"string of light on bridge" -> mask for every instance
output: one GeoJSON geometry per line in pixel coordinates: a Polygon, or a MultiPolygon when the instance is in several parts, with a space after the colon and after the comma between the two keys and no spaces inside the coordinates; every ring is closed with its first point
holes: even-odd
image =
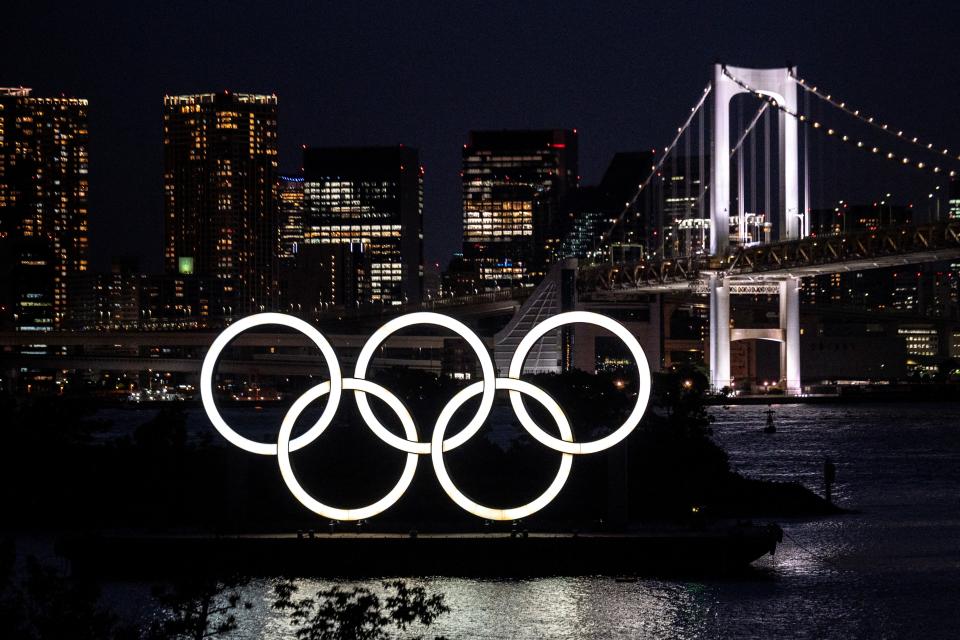
{"type": "Polygon", "coordinates": [[[630,200],[626,202],[623,210],[618,216],[608,231],[604,235],[602,240],[607,240],[613,232],[628,214],[637,201],[643,191],[660,171],[667,158],[674,149],[684,133],[689,127],[697,113],[701,109],[712,89],[712,84],[708,84],[704,89],[702,94],[695,106],[691,108],[690,114],[681,126],[677,128],[677,133],[669,145],[664,148],[664,153],[654,165],[645,179],[638,185],[638,189],[630,200]]]}
{"type": "Polygon", "coordinates": [[[905,135],[904,130],[895,128],[886,123],[878,122],[875,117],[866,115],[859,109],[848,106],[846,102],[837,100],[832,94],[825,94],[816,86],[811,86],[805,79],[794,76],[791,70],[791,76],[801,88],[855,118],[876,129],[907,143],[927,151],[946,157],[950,160],[960,160],[960,155],[952,155],[948,147],[935,145],[929,142],[925,143],[916,136],[905,135]]]}
{"type": "Polygon", "coordinates": [[[724,67],[724,73],[734,82],[759,99],[768,102],[771,106],[792,117],[805,126],[822,132],[827,136],[860,149],[867,153],[888,159],[904,166],[910,166],[919,170],[937,175],[946,175],[952,178],[957,175],[957,170],[944,170],[941,166],[922,161],[915,162],[906,156],[901,156],[891,151],[875,146],[866,145],[863,141],[842,133],[833,128],[827,127],[821,123],[788,108],[773,97],[758,91],[732,74],[724,67]]]}

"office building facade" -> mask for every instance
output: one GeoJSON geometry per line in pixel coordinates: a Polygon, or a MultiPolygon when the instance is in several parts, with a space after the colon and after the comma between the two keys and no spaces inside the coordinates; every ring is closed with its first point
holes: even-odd
{"type": "Polygon", "coordinates": [[[277,185],[278,221],[278,257],[281,263],[288,262],[295,258],[304,240],[304,221],[303,217],[304,197],[304,178],[300,175],[279,175],[277,185]]]}
{"type": "Polygon", "coordinates": [[[592,260],[608,256],[611,242],[626,243],[628,228],[631,236],[645,237],[645,221],[633,211],[627,211],[624,217],[634,217],[618,227],[616,236],[611,239],[611,233],[618,218],[625,212],[626,204],[638,190],[638,186],[649,172],[653,155],[650,151],[616,152],[599,185],[581,186],[570,192],[566,209],[568,215],[567,228],[561,244],[561,257],[592,260]]]}
{"type": "Polygon", "coordinates": [[[304,245],[327,245],[344,247],[315,256],[314,265],[335,265],[339,272],[333,275],[336,281],[329,291],[340,291],[333,302],[339,304],[344,296],[353,295],[357,298],[341,302],[348,304],[381,304],[392,305],[421,301],[423,274],[423,174],[417,149],[400,145],[392,147],[335,148],[308,148],[304,150],[304,245]],[[360,278],[356,283],[345,283],[344,278],[360,278]]]}
{"type": "MultiPolygon", "coordinates": [[[[710,217],[707,211],[705,190],[706,186],[701,176],[711,159],[706,156],[701,163],[700,158],[680,155],[664,162],[656,179],[652,184],[651,194],[656,198],[655,219],[650,226],[656,232],[652,235],[650,246],[653,254],[666,258],[688,257],[707,253],[709,248],[710,228],[710,217]]],[[[744,229],[730,229],[742,243],[765,242],[770,236],[770,227],[762,213],[744,213],[744,229]]]]}
{"type": "Polygon", "coordinates": [[[547,267],[559,257],[563,237],[569,225],[567,207],[568,193],[579,184],[576,130],[557,129],[522,131],[472,131],[462,153],[463,258],[479,288],[487,288],[536,282],[545,274],[547,267]]]}
{"type": "Polygon", "coordinates": [[[141,278],[138,266],[138,261],[134,258],[114,258],[109,272],[103,273],[89,271],[71,278],[67,286],[70,293],[71,304],[68,314],[67,328],[74,330],[135,330],[140,328],[139,286],[141,278]]]}

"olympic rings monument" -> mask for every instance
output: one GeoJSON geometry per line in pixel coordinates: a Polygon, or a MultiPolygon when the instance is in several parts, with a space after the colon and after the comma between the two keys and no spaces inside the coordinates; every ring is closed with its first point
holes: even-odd
{"type": "MultiPolygon", "coordinates": [[[[508,375],[498,378],[494,361],[481,339],[462,322],[438,313],[419,312],[397,317],[375,331],[360,350],[352,376],[345,376],[328,339],[314,327],[297,317],[276,313],[261,313],[236,321],[214,339],[201,367],[201,402],[211,423],[224,439],[250,455],[276,457],[281,478],[295,499],[309,511],[332,521],[361,521],[387,511],[410,487],[421,457],[429,457],[442,491],[460,508],[485,521],[515,521],[537,513],[557,497],[569,477],[574,457],[594,454],[617,446],[636,429],[648,406],[651,388],[650,366],[638,341],[625,327],[606,316],[586,311],[569,311],[548,317],[523,335],[509,358],[497,358],[508,375]],[[639,370],[639,387],[635,404],[623,424],[601,439],[578,443],[561,404],[537,386],[520,379],[527,357],[535,343],[548,333],[570,323],[588,323],[610,331],[625,343],[639,370]],[[320,350],[330,377],[295,400],[282,420],[275,442],[258,442],[245,437],[227,423],[214,402],[214,380],[218,359],[231,341],[244,332],[265,325],[279,325],[302,333],[320,350]],[[544,492],[527,504],[502,506],[480,504],[463,493],[449,473],[443,457],[475,436],[488,421],[497,391],[506,391],[519,423],[538,443],[560,454],[559,470],[544,492]],[[406,455],[399,481],[382,497],[371,504],[342,507],[321,503],[302,486],[293,468],[290,455],[309,446],[323,446],[317,440],[331,424],[346,393],[351,391],[363,422],[382,443],[406,455]],[[400,399],[388,389],[366,378],[375,352],[395,331],[422,324],[448,329],[464,339],[479,361],[482,379],[463,388],[447,401],[433,425],[418,425],[400,399]],[[374,416],[368,396],[379,398],[398,417],[403,436],[393,433],[374,416]],[[300,435],[293,436],[295,423],[310,403],[328,396],[320,417],[300,435]],[[460,431],[447,433],[451,420],[469,399],[479,396],[479,410],[460,431]],[[545,408],[560,437],[551,436],[529,415],[523,396],[545,408]],[[420,427],[431,427],[429,439],[420,439],[420,427]]],[[[263,533],[132,534],[76,538],[65,551],[76,571],[121,577],[193,575],[202,570],[252,576],[361,577],[453,575],[458,576],[604,575],[723,571],[745,565],[775,549],[783,534],[777,526],[738,525],[706,529],[648,528],[638,531],[532,532],[485,527],[483,533],[400,533],[331,531],[321,534],[263,533]]]]}
{"type": "Polygon", "coordinates": [[[277,313],[259,313],[234,322],[214,340],[203,361],[200,380],[202,404],[211,423],[229,443],[253,455],[277,456],[280,475],[292,495],[306,508],[322,517],[342,521],[363,520],[382,513],[396,503],[411,485],[420,457],[429,455],[435,475],[447,496],[464,510],[483,519],[501,521],[525,518],[544,508],[560,493],[570,474],[574,456],[594,454],[618,445],[638,426],[647,407],[651,389],[651,378],[648,360],[638,341],[625,327],[607,316],[587,311],[571,311],[555,315],[536,325],[520,342],[511,359],[507,376],[498,378],[492,358],[480,338],[466,325],[450,316],[429,312],[410,313],[389,321],[371,335],[359,353],[352,378],[344,376],[330,342],[312,325],[294,316],[277,313]],[[561,326],[576,323],[590,324],[608,330],[624,342],[639,370],[639,388],[635,405],[623,424],[607,436],[588,442],[575,442],[571,425],[558,401],[536,386],[520,379],[528,352],[539,339],[561,326]],[[239,434],[224,419],[216,407],[213,385],[217,362],[225,347],[242,332],[264,325],[280,325],[303,333],[320,351],[329,371],[330,379],[309,389],[293,403],[282,421],[276,443],[255,442],[239,434]],[[465,495],[451,478],[444,461],[444,454],[459,447],[479,432],[490,415],[497,390],[508,390],[511,405],[522,427],[540,444],[561,454],[559,471],[546,490],[532,501],[518,506],[498,507],[479,504],[465,495]],[[387,494],[372,504],[347,508],[334,507],[316,500],[298,481],[289,455],[313,443],[332,422],[346,391],[353,392],[362,420],[383,443],[407,455],[399,480],[387,494]],[[418,427],[404,404],[391,391],[365,378],[377,348],[393,333],[415,325],[432,325],[450,330],[464,339],[477,357],[483,378],[451,397],[438,416],[429,441],[421,441],[418,427]],[[379,398],[396,414],[404,431],[404,438],[392,433],[373,415],[367,395],[379,398]],[[330,397],[319,419],[302,435],[291,437],[298,418],[311,403],[324,396],[330,397]],[[458,433],[446,435],[452,418],[468,399],[480,395],[480,405],[475,416],[458,433]],[[561,438],[553,437],[532,419],[524,404],[523,395],[542,405],[558,428],[561,438]]]}

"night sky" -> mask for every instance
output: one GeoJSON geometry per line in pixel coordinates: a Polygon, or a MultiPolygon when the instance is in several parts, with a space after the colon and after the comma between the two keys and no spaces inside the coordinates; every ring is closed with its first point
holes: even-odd
{"type": "Polygon", "coordinates": [[[276,93],[279,97],[281,170],[300,168],[300,146],[405,144],[419,148],[426,171],[425,231],[427,259],[445,262],[460,243],[459,163],[468,129],[574,127],[580,131],[581,172],[586,183],[597,181],[614,151],[665,145],[709,80],[715,59],[739,66],[780,66],[791,60],[803,76],[906,129],[953,147],[960,146],[960,7],[957,3],[857,3],[841,7],[802,3],[757,2],[707,7],[691,2],[601,4],[585,2],[382,3],[260,2],[159,3],[135,1],[116,4],[77,2],[54,4],[13,0],[0,9],[0,86],[33,86],[37,95],[74,95],[91,100],[91,238],[95,268],[106,268],[111,255],[137,253],[145,270],[160,270],[162,239],[162,170],[161,111],[163,94],[224,90],[276,93]]]}

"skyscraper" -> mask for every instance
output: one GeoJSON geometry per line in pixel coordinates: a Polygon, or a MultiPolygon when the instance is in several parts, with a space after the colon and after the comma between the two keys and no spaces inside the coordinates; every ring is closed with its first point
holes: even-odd
{"type": "Polygon", "coordinates": [[[503,286],[538,279],[557,256],[567,223],[566,201],[568,192],[579,184],[576,130],[557,129],[525,131],[472,131],[462,156],[463,249],[464,260],[474,271],[477,283],[482,286],[503,286]]]}
{"type": "MultiPolygon", "coordinates": [[[[649,243],[653,252],[667,258],[698,255],[708,251],[710,233],[709,220],[705,202],[705,184],[700,178],[701,164],[698,157],[684,156],[675,156],[663,164],[651,190],[654,200],[654,229],[659,228],[659,238],[653,238],[654,242],[649,243]]],[[[764,229],[763,222],[755,214],[748,218],[745,234],[752,233],[751,239],[755,241],[762,235],[764,229]]],[[[703,165],[708,165],[711,159],[705,156],[703,165]]]]}
{"type": "Polygon", "coordinates": [[[358,268],[354,252],[348,251],[352,259],[335,261],[339,265],[350,265],[350,272],[360,274],[366,281],[346,288],[357,293],[359,303],[397,304],[421,301],[423,279],[422,174],[417,150],[401,145],[392,147],[340,148],[307,148],[304,152],[304,207],[306,244],[360,246],[363,268],[358,268]]]}
{"type": "Polygon", "coordinates": [[[51,329],[63,325],[68,304],[67,279],[88,268],[88,143],[87,100],[67,97],[51,98],[34,96],[29,88],[0,88],[0,259],[3,275],[0,296],[0,321],[13,328],[27,330],[51,329]],[[25,270],[31,274],[29,278],[15,277],[25,270]]]}
{"type": "MultiPolygon", "coordinates": [[[[55,325],[55,295],[58,274],[57,265],[50,243],[42,239],[20,239],[12,242],[2,251],[3,273],[0,273],[0,282],[4,282],[3,321],[3,328],[24,332],[43,332],[52,330],[55,325]]],[[[29,353],[44,353],[45,351],[30,350],[29,353]]]]}
{"type": "Polygon", "coordinates": [[[951,178],[948,188],[948,216],[950,220],[956,220],[960,219],[960,178],[951,178]]]}
{"type": "Polygon", "coordinates": [[[225,92],[164,97],[163,117],[165,212],[166,239],[165,264],[168,273],[195,274],[217,284],[222,293],[212,312],[234,317],[277,307],[276,267],[278,238],[275,196],[277,162],[277,97],[273,96],[225,92]]]}
{"type": "MultiPolygon", "coordinates": [[[[599,258],[609,250],[609,241],[606,237],[628,202],[637,191],[638,185],[649,172],[653,155],[650,151],[620,152],[615,154],[599,185],[581,186],[571,192],[567,206],[569,224],[561,245],[561,258],[599,258]]],[[[635,235],[639,238],[645,237],[645,219],[632,211],[626,213],[626,218],[615,241],[625,243],[635,235]],[[623,233],[623,229],[630,229],[630,235],[623,233]]]]}
{"type": "MultiPolygon", "coordinates": [[[[900,310],[918,310],[917,302],[919,273],[913,283],[906,280],[908,273],[891,267],[850,273],[836,273],[805,278],[801,286],[801,295],[805,304],[814,305],[842,304],[873,310],[895,309],[900,310]]],[[[892,204],[886,201],[868,204],[838,203],[836,207],[811,209],[807,215],[811,237],[826,237],[855,232],[869,231],[913,223],[913,210],[910,206],[892,204]]]]}
{"type": "Polygon", "coordinates": [[[279,216],[278,235],[278,256],[281,262],[293,260],[304,240],[304,224],[303,215],[304,193],[304,177],[295,175],[279,175],[278,180],[278,212],[279,216]]]}
{"type": "Polygon", "coordinates": [[[66,323],[71,330],[134,330],[140,327],[140,301],[139,296],[140,282],[139,263],[135,257],[116,257],[112,260],[110,272],[100,273],[89,271],[70,279],[68,286],[71,303],[66,323]]]}

